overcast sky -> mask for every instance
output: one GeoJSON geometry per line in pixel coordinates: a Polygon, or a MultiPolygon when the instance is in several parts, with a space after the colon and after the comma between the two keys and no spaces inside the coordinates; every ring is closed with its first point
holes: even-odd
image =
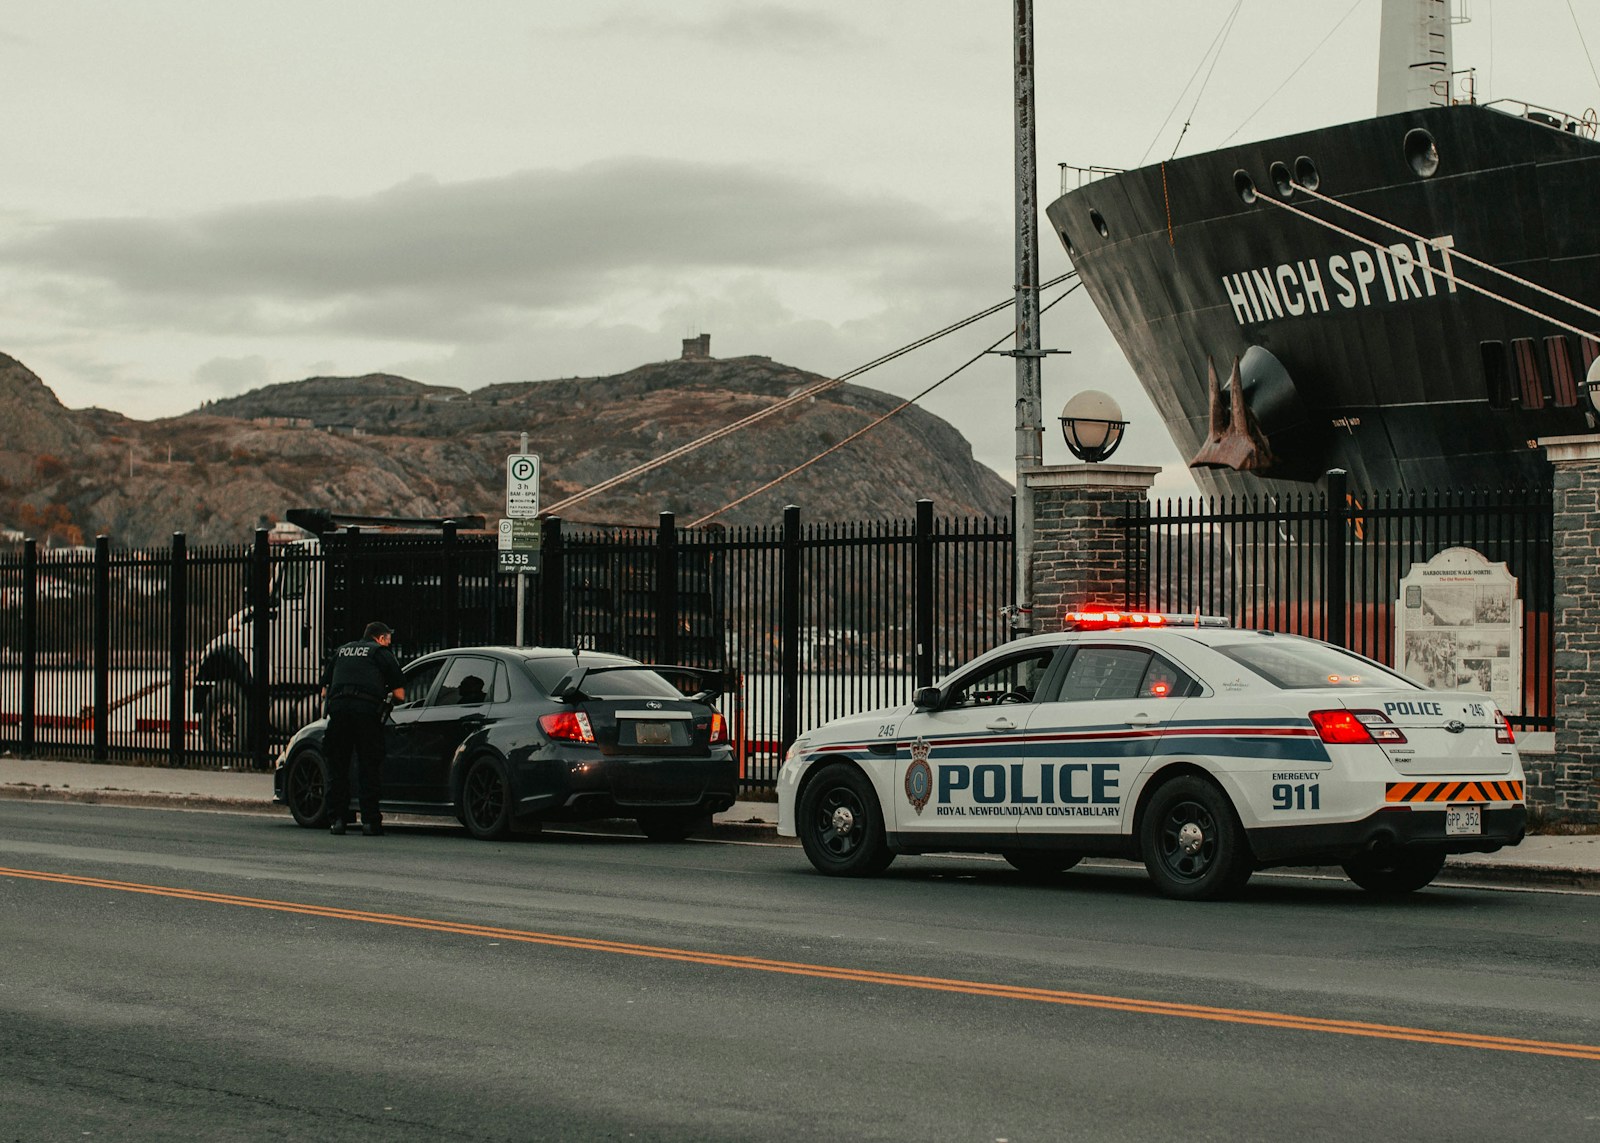
{"type": "MultiPolygon", "coordinates": [[[[312,375],[385,371],[458,387],[615,372],[678,355],[682,337],[708,331],[714,356],[758,354],[832,376],[1010,296],[1013,274],[1012,5],[1006,0],[676,0],[671,4],[593,0],[233,0],[58,0],[10,6],[0,40],[9,111],[0,121],[6,176],[0,183],[0,350],[22,359],[70,406],[102,405],[144,420],[190,410],[206,399],[312,375]]],[[[1130,167],[1170,156],[1187,117],[1180,155],[1373,114],[1379,0],[1245,0],[1212,71],[1206,57],[1235,0],[1169,0],[1137,5],[1037,0],[1039,201],[1058,194],[1057,163],[1130,167]]],[[[1481,99],[1513,97],[1576,112],[1599,104],[1600,5],[1583,0],[1462,0],[1472,21],[1456,29],[1457,67],[1477,66],[1481,99]]],[[[1045,362],[1046,463],[1068,462],[1053,416],[1082,387],[1111,391],[1133,423],[1118,461],[1170,465],[1157,489],[1190,489],[1177,453],[1086,296],[1076,293],[1045,315],[1044,345],[1073,351],[1045,362]]],[[[1009,479],[1015,470],[1011,359],[986,357],[923,402],[966,432],[979,457],[1009,479]]],[[[1005,313],[859,381],[908,396],[1006,333],[1005,313]]],[[[1044,227],[1043,278],[1070,266],[1044,227]]]]}

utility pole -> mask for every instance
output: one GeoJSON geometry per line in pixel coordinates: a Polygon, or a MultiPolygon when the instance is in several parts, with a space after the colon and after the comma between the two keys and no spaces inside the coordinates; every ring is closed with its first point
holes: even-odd
{"type": "Polygon", "coordinates": [[[1014,351],[1016,374],[1015,589],[1011,625],[1015,637],[1032,631],[1032,573],[1035,530],[1033,496],[1025,477],[1026,471],[1042,464],[1040,309],[1039,290],[1034,99],[1034,44],[1031,0],[1014,0],[1015,33],[1014,42],[1016,252],[1016,347],[1014,351]]]}

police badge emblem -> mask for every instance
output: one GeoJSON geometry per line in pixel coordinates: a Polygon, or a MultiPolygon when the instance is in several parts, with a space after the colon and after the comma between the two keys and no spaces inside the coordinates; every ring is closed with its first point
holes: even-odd
{"type": "Polygon", "coordinates": [[[911,761],[907,768],[904,779],[904,787],[908,800],[919,816],[930,799],[933,777],[928,761],[931,747],[920,737],[910,745],[911,761]]]}

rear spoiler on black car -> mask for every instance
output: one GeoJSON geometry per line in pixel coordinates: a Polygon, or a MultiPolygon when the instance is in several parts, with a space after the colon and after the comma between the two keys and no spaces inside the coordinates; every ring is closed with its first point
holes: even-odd
{"type": "Polygon", "coordinates": [[[583,684],[588,676],[619,671],[648,671],[668,676],[684,676],[698,679],[704,684],[703,689],[688,697],[693,701],[707,703],[715,701],[726,689],[726,675],[720,670],[673,665],[645,664],[617,664],[592,667],[579,666],[567,672],[552,690],[551,697],[557,701],[568,702],[584,701],[594,697],[584,693],[583,684]]]}

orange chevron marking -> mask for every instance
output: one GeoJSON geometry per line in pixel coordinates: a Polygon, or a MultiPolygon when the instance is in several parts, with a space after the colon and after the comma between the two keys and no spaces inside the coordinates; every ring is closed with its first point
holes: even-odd
{"type": "Polygon", "coordinates": [[[1524,800],[1524,784],[1518,781],[1462,781],[1458,782],[1401,782],[1387,783],[1385,801],[1391,804],[1520,802],[1524,800]]]}

